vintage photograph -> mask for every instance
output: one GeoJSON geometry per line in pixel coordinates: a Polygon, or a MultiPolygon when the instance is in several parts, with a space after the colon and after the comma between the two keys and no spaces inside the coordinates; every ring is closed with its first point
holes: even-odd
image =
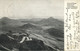
{"type": "Polygon", "coordinates": [[[0,0],[0,51],[64,51],[64,0],[0,0]]]}

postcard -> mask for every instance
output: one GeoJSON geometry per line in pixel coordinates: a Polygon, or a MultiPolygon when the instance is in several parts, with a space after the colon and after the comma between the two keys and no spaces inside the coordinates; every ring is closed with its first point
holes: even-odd
{"type": "Polygon", "coordinates": [[[80,51],[80,1],[78,0],[0,0],[0,51],[80,51]]]}

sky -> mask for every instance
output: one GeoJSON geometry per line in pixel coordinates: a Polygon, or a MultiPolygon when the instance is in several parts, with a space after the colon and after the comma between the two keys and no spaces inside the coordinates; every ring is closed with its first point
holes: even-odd
{"type": "Polygon", "coordinates": [[[0,0],[0,18],[5,17],[7,17],[15,19],[29,18],[45,18],[52,17],[56,18],[63,19],[64,13],[64,1],[62,0],[0,0]]]}

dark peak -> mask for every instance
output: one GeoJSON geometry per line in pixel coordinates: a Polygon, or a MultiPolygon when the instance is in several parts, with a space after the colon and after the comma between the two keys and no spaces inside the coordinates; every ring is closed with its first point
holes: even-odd
{"type": "Polygon", "coordinates": [[[1,20],[11,20],[7,17],[2,17],[1,20]]]}
{"type": "Polygon", "coordinates": [[[33,24],[29,23],[25,24],[23,25],[25,26],[33,26],[33,24]]]}
{"type": "Polygon", "coordinates": [[[10,19],[7,17],[3,17],[0,19],[10,19]]]}
{"type": "Polygon", "coordinates": [[[52,17],[49,17],[48,20],[58,20],[52,17]]]}
{"type": "Polygon", "coordinates": [[[64,22],[60,20],[52,17],[50,17],[46,20],[51,21],[56,21],[54,22],[58,21],[56,22],[62,22],[62,23],[64,22]]]}
{"type": "Polygon", "coordinates": [[[24,28],[29,27],[27,28],[31,27],[35,27],[33,24],[29,23],[25,24],[21,27],[26,27],[24,28]]]}
{"type": "Polygon", "coordinates": [[[33,25],[31,23],[27,23],[27,25],[33,25]]]}
{"type": "Polygon", "coordinates": [[[49,17],[48,19],[53,19],[53,17],[49,17]]]}

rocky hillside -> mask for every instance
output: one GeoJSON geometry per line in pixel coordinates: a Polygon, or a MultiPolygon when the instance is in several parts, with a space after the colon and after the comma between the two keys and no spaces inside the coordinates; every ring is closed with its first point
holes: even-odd
{"type": "Polygon", "coordinates": [[[54,49],[44,44],[44,42],[40,40],[32,38],[32,40],[30,41],[26,41],[21,44],[16,40],[10,39],[6,34],[2,34],[1,36],[0,34],[0,50],[8,51],[9,50],[13,50],[17,49],[17,51],[31,51],[32,50],[33,51],[40,50],[53,51],[53,50],[56,51],[56,49],[54,49]],[[16,49],[13,49],[14,48],[16,49]]]}
{"type": "MultiPolygon", "coordinates": [[[[24,48],[26,47],[29,48],[31,50],[31,49],[36,49],[34,47],[40,47],[37,50],[40,48],[40,49],[42,48],[46,50],[47,49],[48,50],[48,49],[51,49],[51,50],[53,49],[54,50],[56,49],[56,50],[58,49],[60,50],[63,51],[64,48],[64,37],[63,36],[64,36],[64,33],[63,33],[63,27],[64,25],[63,24],[64,24],[64,22],[62,22],[63,21],[58,20],[51,17],[50,18],[42,19],[42,20],[37,21],[36,22],[32,20],[30,21],[29,19],[28,21],[24,20],[21,21],[21,20],[8,19],[10,18],[4,17],[0,19],[0,34],[6,34],[6,32],[12,31],[14,33],[14,32],[21,33],[21,32],[24,32],[25,30],[28,30],[28,31],[25,31],[29,33],[31,38],[33,38],[33,41],[31,41],[26,43],[27,45],[26,45],[20,48],[22,48],[24,47],[24,48]],[[32,44],[33,46],[31,47],[32,44]],[[34,43],[34,42],[36,42],[34,43]],[[43,43],[41,44],[41,43],[43,43]],[[44,44],[42,45],[42,44],[44,44]],[[24,22],[25,21],[25,22],[24,22]],[[23,30],[24,30],[24,31],[23,30]],[[29,32],[28,31],[29,31],[29,32]],[[39,42],[40,41],[40,42],[39,42]],[[30,43],[30,44],[29,43],[30,43]],[[28,44],[29,44],[29,45],[28,44]],[[28,45],[28,46],[27,45],[28,45]],[[36,46],[35,46],[36,45],[36,46]],[[45,48],[44,48],[45,47],[45,48]]],[[[11,44],[16,44],[16,41],[14,41],[15,43],[13,43],[10,41],[10,42],[8,42],[8,43],[6,42],[5,45],[10,44],[11,45],[11,44]],[[10,43],[11,42],[11,44],[10,43]],[[6,44],[7,43],[7,44],[6,44]]],[[[0,37],[0,39],[2,38],[0,37]]],[[[13,47],[14,45],[12,45],[13,47]]],[[[1,40],[0,41],[1,42],[1,40]]],[[[7,38],[6,39],[7,39],[7,38]]],[[[16,46],[17,47],[17,46],[16,46]]]]}

